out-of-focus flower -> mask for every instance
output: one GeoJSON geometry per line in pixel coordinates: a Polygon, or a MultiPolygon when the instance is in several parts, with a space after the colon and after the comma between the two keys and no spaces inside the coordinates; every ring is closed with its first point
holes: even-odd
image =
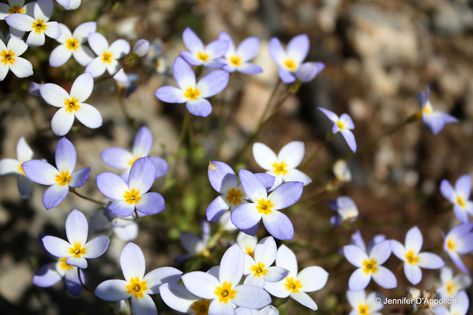
{"type": "Polygon", "coordinates": [[[95,231],[99,231],[112,230],[116,237],[124,242],[128,242],[134,240],[138,235],[139,228],[137,223],[133,216],[123,217],[118,217],[114,215],[110,211],[104,210],[98,210],[94,215],[90,221],[91,223],[91,228],[95,231]]]}
{"type": "Polygon", "coordinates": [[[246,170],[240,170],[239,175],[243,188],[250,201],[242,204],[233,210],[231,217],[233,224],[243,231],[250,231],[255,234],[261,219],[267,231],[274,237],[281,240],[285,240],[292,239],[294,235],[294,230],[291,220],[280,211],[291,206],[298,201],[302,194],[304,185],[300,182],[287,182],[280,185],[268,195],[267,189],[258,178],[252,173],[246,170]]]}
{"type": "Polygon", "coordinates": [[[345,196],[341,196],[336,199],[330,202],[330,206],[332,210],[336,211],[336,216],[331,217],[331,223],[334,225],[338,225],[345,221],[349,221],[351,222],[355,221],[358,216],[359,212],[357,207],[354,201],[349,197],[345,196]]]}
{"type": "Polygon", "coordinates": [[[446,306],[442,305],[435,306],[432,310],[433,314],[436,315],[466,315],[468,311],[469,307],[469,301],[468,296],[466,292],[462,291],[454,298],[458,301],[455,303],[450,304],[448,308],[446,306]]]}
{"type": "Polygon", "coordinates": [[[388,260],[391,254],[391,250],[390,241],[386,240],[375,244],[368,254],[359,247],[354,245],[347,245],[343,247],[344,256],[351,264],[358,268],[351,276],[349,280],[349,289],[352,291],[357,291],[365,289],[368,285],[371,279],[372,279],[379,285],[384,288],[389,289],[396,287],[397,281],[393,273],[382,265],[388,260]]]}
{"type": "Polygon", "coordinates": [[[294,141],[288,143],[281,149],[277,155],[267,146],[262,143],[255,143],[253,146],[253,156],[258,165],[267,171],[267,173],[275,177],[274,183],[272,189],[278,187],[281,183],[294,181],[303,183],[305,185],[311,183],[311,179],[304,173],[298,170],[297,167],[303,159],[305,150],[304,143],[300,141],[294,141]]]}
{"type": "Polygon", "coordinates": [[[49,104],[60,109],[54,115],[51,121],[51,126],[54,133],[59,136],[66,135],[72,127],[75,117],[83,124],[89,128],[96,129],[102,125],[102,117],[99,111],[94,107],[84,102],[90,97],[93,90],[94,82],[92,77],[89,73],[84,73],[76,78],[69,93],[58,85],[50,83],[41,85],[40,89],[40,93],[43,99],[49,104]]]}
{"type": "Polygon", "coordinates": [[[144,39],[141,39],[137,40],[133,48],[133,52],[140,57],[143,57],[147,55],[149,51],[150,47],[150,43],[148,40],[144,39]]]}
{"type": "MultiPolygon", "coordinates": [[[[33,13],[35,2],[30,2],[26,4],[24,0],[8,0],[8,3],[0,3],[0,20],[3,20],[10,15],[15,14],[24,14],[33,15],[33,13]]],[[[20,39],[24,34],[24,32],[18,30],[12,27],[11,26],[9,32],[11,36],[14,36],[20,39]]]]}
{"type": "Polygon", "coordinates": [[[31,63],[27,59],[20,57],[27,49],[27,45],[21,40],[15,37],[11,37],[6,46],[2,40],[0,40],[0,81],[3,81],[10,70],[13,74],[19,78],[22,78],[30,76],[33,74],[33,69],[31,63]]]}
{"type": "Polygon", "coordinates": [[[418,97],[418,102],[421,108],[419,115],[422,119],[423,123],[430,129],[433,134],[437,134],[443,129],[445,125],[458,122],[458,119],[446,113],[434,110],[431,103],[429,99],[430,91],[429,86],[423,91],[419,92],[418,97]]]}
{"type": "Polygon", "coordinates": [[[177,259],[180,261],[187,259],[194,256],[200,255],[208,257],[210,254],[207,248],[208,242],[210,238],[210,225],[207,221],[203,221],[201,224],[202,235],[203,236],[199,237],[192,233],[184,232],[180,234],[180,240],[181,246],[187,251],[186,255],[181,256],[177,259]]]}
{"type": "Polygon", "coordinates": [[[116,87],[117,85],[117,90],[119,94],[128,97],[135,92],[138,86],[137,84],[138,78],[139,77],[135,74],[127,74],[125,73],[123,77],[115,77],[116,87]]]}
{"type": "Polygon", "coordinates": [[[189,314],[202,315],[209,314],[209,307],[211,301],[207,299],[203,299],[193,294],[183,286],[179,284],[175,283],[165,283],[160,286],[159,291],[161,297],[167,306],[178,312],[189,314]]]}
{"type": "Polygon", "coordinates": [[[39,268],[33,277],[32,281],[33,285],[40,287],[51,287],[64,278],[67,291],[73,295],[79,296],[82,290],[81,279],[84,284],[85,282],[85,276],[82,270],[78,270],[76,266],[71,265],[67,263],[67,258],[60,258],[55,262],[49,263],[39,268]],[[80,273],[81,280],[80,281],[78,273],[80,273]]]}
{"type": "Polygon", "coordinates": [[[125,280],[114,279],[105,281],[99,284],[95,290],[96,296],[103,300],[114,302],[131,299],[131,306],[133,314],[143,314],[150,315],[157,314],[156,306],[150,295],[159,294],[159,288],[163,283],[170,282],[177,282],[182,272],[172,267],[163,267],[157,268],[145,274],[145,258],[141,249],[135,243],[128,243],[123,249],[120,258],[121,267],[125,280]]]}
{"type": "Polygon", "coordinates": [[[272,266],[275,261],[277,252],[277,247],[276,243],[272,237],[264,237],[256,246],[253,255],[245,254],[245,264],[244,275],[248,275],[247,276],[244,282],[245,284],[263,287],[266,282],[276,282],[281,280],[287,276],[288,271],[283,268],[276,266],[272,266]]]}
{"type": "Polygon", "coordinates": [[[333,125],[331,133],[334,134],[340,132],[347,143],[351,150],[355,153],[357,149],[357,145],[354,134],[353,134],[352,130],[355,129],[354,123],[349,115],[345,113],[340,116],[340,117],[331,111],[323,108],[318,108],[329,120],[333,122],[333,125]]]}
{"type": "Polygon", "coordinates": [[[250,235],[240,231],[237,237],[237,243],[240,247],[244,253],[252,257],[254,256],[254,251],[256,247],[258,241],[256,236],[250,235]]]}
{"type": "Polygon", "coordinates": [[[304,83],[312,81],[325,67],[324,63],[318,62],[307,62],[302,64],[296,72],[295,75],[298,81],[304,83]]]}
{"type": "Polygon", "coordinates": [[[179,56],[174,62],[172,69],[174,78],[179,87],[168,86],[164,86],[157,89],[155,93],[156,97],[163,102],[172,103],[185,103],[187,108],[190,113],[196,116],[207,117],[212,111],[212,104],[206,99],[219,93],[227,86],[229,79],[229,72],[222,70],[214,70],[203,76],[197,83],[195,75],[190,65],[179,56]]]}
{"type": "Polygon", "coordinates": [[[219,39],[227,41],[229,43],[229,47],[227,51],[221,60],[224,65],[223,69],[230,72],[235,72],[235,71],[250,75],[260,73],[262,72],[262,68],[250,62],[257,54],[259,49],[259,40],[255,37],[249,37],[243,40],[238,47],[235,47],[232,39],[228,33],[222,32],[219,37],[219,39]]]}
{"type": "Polygon", "coordinates": [[[231,215],[230,211],[225,211],[220,217],[218,221],[219,224],[224,231],[232,232],[238,230],[238,229],[231,221],[231,215]]]}
{"type": "Polygon", "coordinates": [[[466,267],[461,259],[460,255],[468,254],[473,251],[473,224],[461,224],[456,226],[449,231],[445,237],[443,247],[456,266],[462,271],[466,273],[470,273],[467,267],[466,267]]]}
{"type": "Polygon", "coordinates": [[[70,59],[71,55],[80,65],[85,66],[91,62],[94,56],[91,50],[82,44],[88,39],[88,36],[96,31],[96,22],[86,22],[79,25],[72,33],[67,26],[63,24],[59,24],[61,35],[56,39],[61,45],[57,46],[51,53],[49,59],[49,63],[51,67],[59,67],[65,64],[70,59]]]}
{"type": "Polygon", "coordinates": [[[422,273],[421,268],[428,269],[441,269],[445,264],[441,257],[435,254],[427,252],[420,252],[423,244],[423,237],[418,227],[413,227],[407,232],[404,245],[396,240],[391,240],[391,247],[394,254],[396,256],[404,262],[404,274],[411,284],[416,285],[422,280],[422,273]]]}
{"type": "Polygon", "coordinates": [[[56,0],[64,9],[69,10],[73,10],[77,9],[80,5],[81,4],[81,0],[56,0]]]}
{"type": "Polygon", "coordinates": [[[97,56],[86,67],[85,71],[91,74],[94,78],[100,76],[106,71],[111,75],[119,78],[124,75],[124,73],[118,60],[126,55],[130,53],[130,46],[128,42],[122,39],[118,39],[110,45],[104,36],[99,33],[93,33],[88,36],[88,42],[92,50],[97,56]]]}
{"type": "Polygon", "coordinates": [[[190,28],[186,28],[184,31],[182,36],[184,44],[189,51],[182,51],[181,56],[190,64],[194,66],[198,66],[202,65],[208,67],[220,67],[223,65],[218,60],[226,53],[229,48],[230,44],[227,40],[220,39],[212,42],[205,46],[204,45],[201,40],[190,28]]]}
{"type": "Polygon", "coordinates": [[[270,296],[263,288],[247,285],[238,285],[241,279],[243,274],[245,262],[244,253],[236,243],[228,249],[223,256],[218,271],[218,275],[213,273],[207,273],[200,271],[191,272],[181,276],[185,286],[191,293],[201,298],[211,300],[208,313],[210,315],[232,314],[236,306],[254,309],[258,309],[270,304],[271,300],[270,296]]]}
{"type": "Polygon", "coordinates": [[[22,164],[27,161],[31,160],[33,156],[33,152],[23,137],[21,137],[18,142],[16,147],[17,159],[7,158],[0,160],[0,176],[9,175],[18,175],[18,188],[21,195],[24,200],[30,197],[32,192],[33,187],[32,183],[25,175],[22,164]]]}
{"type": "MultiPolygon", "coordinates": [[[[144,157],[148,157],[153,143],[153,137],[150,129],[146,127],[141,127],[137,132],[134,138],[132,149],[131,151],[118,147],[114,147],[106,149],[101,153],[101,157],[105,164],[109,166],[123,171],[122,177],[126,180],[128,179],[129,173],[132,166],[137,159],[144,157]]],[[[155,168],[155,179],[164,176],[168,170],[168,163],[163,159],[157,156],[149,156],[155,168]]]]}
{"type": "Polygon", "coordinates": [[[32,96],[39,97],[41,96],[40,92],[40,88],[42,84],[35,82],[31,82],[28,90],[28,94],[32,96]]]}
{"type": "Polygon", "coordinates": [[[50,186],[45,192],[42,200],[44,206],[48,209],[58,206],[65,198],[69,192],[70,187],[75,188],[82,187],[87,180],[90,172],[89,167],[79,169],[74,171],[77,155],[74,145],[66,138],[61,138],[57,144],[55,154],[55,161],[56,167],[42,160],[30,160],[22,164],[25,175],[33,182],[43,185],[50,186]]]}
{"type": "Polygon", "coordinates": [[[447,267],[443,267],[441,271],[440,276],[440,283],[437,289],[437,293],[439,294],[441,298],[454,298],[460,291],[464,290],[471,285],[471,279],[468,275],[464,274],[459,274],[455,276],[453,274],[453,270],[447,267]]]}
{"type": "Polygon", "coordinates": [[[335,162],[333,166],[333,172],[337,180],[341,182],[350,182],[352,179],[352,175],[350,170],[346,161],[340,159],[335,162]]]}
{"type": "Polygon", "coordinates": [[[147,215],[157,214],[165,209],[165,202],[163,197],[158,193],[149,191],[154,181],[156,172],[153,162],[149,157],[145,157],[137,159],[131,168],[129,176],[126,181],[116,174],[109,172],[102,173],[97,176],[97,187],[105,196],[114,201],[107,207],[112,213],[120,217],[130,216],[136,210],[141,213],[147,215]]]}
{"type": "Polygon", "coordinates": [[[318,309],[316,302],[306,293],[321,290],[325,285],[329,275],[323,268],[316,266],[307,267],[298,272],[298,265],[296,255],[287,246],[281,245],[277,251],[276,262],[276,266],[286,269],[288,272],[287,276],[282,280],[278,282],[266,282],[264,288],[272,295],[281,298],[286,298],[289,296],[297,302],[314,311],[318,309]]]}
{"type": "Polygon", "coordinates": [[[24,32],[29,32],[26,43],[31,46],[42,46],[45,42],[45,36],[55,39],[59,37],[61,33],[58,23],[53,21],[49,21],[53,13],[54,6],[52,0],[37,0],[34,5],[32,15],[17,13],[9,15],[5,19],[9,26],[17,30],[24,32]]]}
{"type": "Polygon", "coordinates": [[[363,289],[359,291],[347,291],[347,298],[352,308],[352,310],[349,315],[383,315],[379,311],[383,308],[383,304],[377,301],[376,293],[372,292],[367,295],[363,289]]]}
{"type": "Polygon", "coordinates": [[[462,175],[456,182],[454,188],[449,181],[445,179],[441,181],[440,189],[443,196],[450,201],[453,205],[454,212],[456,216],[460,221],[464,223],[468,223],[468,215],[473,215],[473,203],[470,199],[471,189],[471,177],[468,175],[462,175]]]}
{"type": "Polygon", "coordinates": [[[68,216],[66,220],[65,227],[67,237],[67,241],[57,237],[48,235],[41,238],[42,243],[47,252],[56,257],[61,258],[66,258],[67,264],[83,269],[87,268],[87,259],[94,259],[99,257],[104,254],[108,247],[110,241],[107,236],[98,236],[87,242],[88,232],[88,223],[84,214],[77,210],[73,210],[68,216]]]}

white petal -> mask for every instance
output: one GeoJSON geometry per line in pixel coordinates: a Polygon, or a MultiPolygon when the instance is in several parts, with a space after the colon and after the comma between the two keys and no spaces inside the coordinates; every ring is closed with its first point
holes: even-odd
{"type": "Polygon", "coordinates": [[[107,280],[99,284],[95,290],[95,293],[100,299],[108,301],[118,301],[126,299],[130,297],[130,293],[127,293],[126,288],[127,282],[123,280],[117,280],[107,280]]]}
{"type": "Polygon", "coordinates": [[[418,227],[413,227],[407,232],[405,242],[405,248],[408,250],[414,250],[414,252],[418,253],[422,247],[423,242],[423,238],[421,233],[418,227]]]}
{"type": "Polygon", "coordinates": [[[27,60],[21,57],[17,57],[14,64],[10,66],[10,70],[19,78],[24,78],[33,75],[33,71],[32,64],[27,60]]]}
{"type": "Polygon", "coordinates": [[[94,84],[93,78],[90,74],[86,73],[84,73],[76,78],[72,86],[70,91],[70,95],[77,98],[81,103],[88,99],[90,96],[93,90],[94,84]]]}
{"type": "Polygon", "coordinates": [[[145,259],[142,251],[136,244],[132,243],[128,243],[122,251],[120,258],[120,262],[123,274],[127,282],[130,278],[135,277],[143,278],[145,271],[145,259]]]}
{"type": "Polygon", "coordinates": [[[290,275],[294,275],[294,277],[297,273],[298,268],[297,259],[293,251],[288,248],[287,246],[283,245],[281,245],[278,250],[276,258],[276,265],[285,269],[288,270],[290,275]]]}
{"type": "Polygon", "coordinates": [[[255,261],[259,262],[263,262],[266,266],[271,266],[274,262],[276,258],[277,248],[277,247],[276,243],[273,237],[267,237],[263,239],[262,239],[256,247],[254,253],[255,261]]]}
{"type": "Polygon", "coordinates": [[[94,52],[99,56],[105,51],[108,49],[108,43],[104,36],[102,34],[98,33],[93,33],[88,36],[88,41],[89,45],[94,52]]]}
{"type": "Polygon", "coordinates": [[[2,176],[4,175],[21,174],[19,171],[20,163],[16,160],[7,158],[5,159],[0,160],[0,175],[2,176]]]}
{"type": "Polygon", "coordinates": [[[59,67],[65,64],[70,58],[72,54],[71,51],[66,48],[65,45],[59,45],[51,52],[49,60],[49,63],[51,67],[59,67]]]}
{"type": "Polygon", "coordinates": [[[45,83],[47,84],[42,84],[40,87],[40,93],[42,97],[47,103],[56,107],[63,107],[66,98],[69,98],[69,94],[61,87],[58,85],[50,83],[45,83]]]}
{"type": "Polygon", "coordinates": [[[277,157],[276,155],[269,147],[262,143],[255,143],[253,146],[253,155],[258,165],[263,168],[267,170],[272,170],[272,164],[277,161],[277,157]]]}
{"type": "Polygon", "coordinates": [[[213,276],[207,273],[200,271],[191,272],[186,274],[182,276],[183,283],[188,290],[195,295],[205,299],[214,299],[215,297],[214,293],[215,289],[219,284],[218,280],[213,276]]]}
{"type": "Polygon", "coordinates": [[[254,286],[246,285],[242,285],[235,288],[237,292],[232,302],[239,306],[248,308],[257,309],[261,308],[271,303],[271,299],[268,293],[262,288],[254,286]]]}
{"type": "Polygon", "coordinates": [[[93,129],[100,127],[102,124],[102,117],[99,111],[94,107],[88,104],[84,103],[82,103],[81,105],[80,103],[80,108],[75,114],[75,116],[81,123],[90,128],[93,129]]]}
{"type": "Polygon", "coordinates": [[[298,292],[300,293],[293,293],[289,296],[295,300],[306,307],[314,311],[316,311],[318,308],[317,304],[313,300],[308,294],[303,292],[298,292]]]}
{"type": "Polygon", "coordinates": [[[77,210],[73,210],[68,216],[65,223],[65,227],[67,238],[70,244],[79,243],[83,245],[86,243],[88,234],[88,222],[84,214],[77,210]]]}
{"type": "Polygon", "coordinates": [[[327,281],[329,274],[323,268],[316,266],[312,266],[302,269],[297,277],[301,281],[302,287],[303,292],[311,292],[319,290],[324,287],[327,281]]]}
{"type": "Polygon", "coordinates": [[[74,114],[66,112],[65,108],[60,108],[54,115],[51,122],[51,126],[54,133],[59,136],[63,136],[67,134],[70,130],[73,124],[74,120],[74,114]]]}
{"type": "Polygon", "coordinates": [[[294,141],[285,145],[280,151],[278,155],[278,157],[279,161],[283,161],[286,162],[289,168],[294,168],[298,166],[300,164],[304,157],[305,148],[304,147],[304,143],[300,141],[294,141]]]}
{"type": "Polygon", "coordinates": [[[245,261],[244,259],[244,255],[240,247],[236,244],[227,249],[222,258],[221,261],[219,273],[219,278],[220,282],[228,281],[232,283],[234,286],[238,284],[243,274],[245,261]]]}
{"type": "Polygon", "coordinates": [[[148,294],[144,294],[142,298],[135,298],[133,295],[131,299],[132,313],[134,315],[156,315],[158,314],[156,306],[152,298],[148,294]]]}
{"type": "Polygon", "coordinates": [[[128,42],[122,39],[118,39],[110,45],[109,49],[110,51],[113,55],[114,59],[118,59],[124,56],[125,55],[129,54],[130,50],[130,46],[128,42]]]}

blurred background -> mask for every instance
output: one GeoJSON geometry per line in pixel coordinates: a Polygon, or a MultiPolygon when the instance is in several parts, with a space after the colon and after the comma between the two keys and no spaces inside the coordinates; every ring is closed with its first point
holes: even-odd
{"type": "MultiPolygon", "coordinates": [[[[77,147],[79,165],[92,167],[91,177],[81,192],[97,199],[103,199],[95,186],[95,175],[108,169],[100,158],[100,152],[110,146],[129,147],[137,126],[147,125],[155,135],[152,153],[170,159],[176,151],[185,106],[162,104],[154,97],[154,90],[164,84],[175,84],[168,69],[183,46],[181,35],[185,27],[190,27],[207,42],[216,38],[221,31],[227,31],[237,42],[253,34],[261,39],[261,51],[254,62],[265,69],[261,75],[232,77],[229,88],[213,99],[214,113],[209,119],[192,118],[195,147],[180,162],[175,179],[158,181],[156,189],[162,192],[168,204],[166,212],[142,221],[136,242],[144,250],[149,270],[158,266],[173,265],[186,271],[208,267],[218,262],[228,240],[234,239],[235,234],[227,233],[210,259],[197,259],[177,264],[174,259],[184,252],[177,239],[182,231],[198,232],[208,203],[215,195],[207,181],[207,164],[212,160],[232,161],[256,126],[278,78],[277,69],[267,50],[269,38],[275,36],[286,42],[296,34],[307,33],[311,39],[311,50],[307,60],[324,62],[327,68],[313,81],[303,85],[298,93],[287,98],[279,113],[257,138],[277,152],[286,143],[295,140],[305,141],[307,156],[323,144],[314,161],[304,169],[313,180],[299,203],[288,211],[296,230],[295,241],[285,242],[296,252],[300,268],[316,264],[331,272],[326,288],[312,295],[320,306],[319,314],[348,314],[350,309],[345,296],[352,267],[337,251],[350,241],[351,234],[359,228],[366,241],[379,233],[402,241],[408,229],[417,224],[424,234],[426,250],[442,253],[443,235],[457,221],[438,188],[441,179],[456,180],[459,176],[473,171],[473,2],[465,0],[380,1],[306,0],[176,1],[170,0],[138,1],[84,0],[78,11],[57,11],[56,19],[73,28],[82,22],[97,20],[98,30],[110,40],[147,38],[154,48],[141,64],[126,70],[137,75],[136,90],[125,98],[116,96],[121,91],[111,79],[98,82],[89,102],[98,108],[104,119],[104,126],[94,131],[77,125],[68,136],[77,147]],[[419,123],[411,124],[387,137],[382,136],[419,110],[415,95],[430,84],[432,105],[457,117],[462,122],[447,126],[437,137],[419,123]],[[330,125],[316,107],[324,107],[339,113],[348,112],[355,121],[360,152],[353,157],[342,139],[322,144],[330,125]],[[329,199],[348,194],[357,203],[360,215],[356,222],[335,228],[330,225],[329,199]],[[332,166],[340,158],[346,159],[353,176],[351,182],[327,190],[327,184],[333,181],[332,166]]],[[[70,195],[59,207],[46,211],[41,202],[43,188],[37,185],[30,201],[21,201],[14,177],[0,178],[0,314],[107,314],[113,312],[110,306],[85,291],[79,299],[66,295],[61,284],[47,290],[33,287],[30,280],[38,266],[50,261],[38,243],[40,233],[64,236],[64,220],[71,209],[78,208],[92,218],[97,210],[94,204],[70,195]]],[[[16,157],[15,146],[22,135],[32,147],[36,157],[52,160],[57,137],[50,131],[50,120],[55,109],[35,97],[26,95],[30,81],[9,77],[0,86],[0,157],[16,157]]],[[[49,39],[46,46],[28,50],[26,57],[33,62],[35,82],[53,82],[67,87],[83,69],[72,62],[58,69],[48,68],[48,53],[58,44],[49,39]]],[[[90,288],[120,272],[115,263],[124,243],[115,238],[107,255],[91,263],[87,272],[90,288]]],[[[400,262],[392,257],[387,266],[398,276],[399,288],[385,293],[376,286],[368,287],[391,297],[403,297],[409,285],[398,268],[400,262]]],[[[426,272],[419,289],[431,289],[438,278],[438,272],[426,272]]],[[[238,166],[261,171],[248,151],[238,166]]],[[[283,307],[286,314],[310,314],[293,302],[283,307]]],[[[409,308],[385,307],[383,314],[409,314],[409,308]]],[[[160,299],[156,298],[161,313],[172,314],[160,299]]],[[[471,255],[464,260],[472,267],[471,255]]]]}

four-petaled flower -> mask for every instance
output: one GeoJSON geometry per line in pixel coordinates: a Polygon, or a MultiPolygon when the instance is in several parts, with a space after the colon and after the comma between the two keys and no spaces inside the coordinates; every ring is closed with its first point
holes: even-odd
{"type": "Polygon", "coordinates": [[[85,276],[82,270],[74,266],[67,263],[67,258],[60,258],[55,262],[49,263],[39,268],[33,277],[32,281],[33,285],[44,288],[53,286],[63,278],[64,278],[67,291],[73,295],[77,296],[81,294],[82,288],[81,280],[84,284],[86,281],[85,276]],[[80,280],[78,272],[80,274],[80,280]]]}
{"type": "Polygon", "coordinates": [[[446,113],[434,110],[431,103],[429,99],[430,91],[429,87],[426,87],[425,91],[419,92],[418,97],[418,102],[421,108],[419,115],[426,126],[430,129],[433,134],[437,134],[443,129],[446,124],[450,124],[458,122],[458,119],[446,113]]]}
{"type": "Polygon", "coordinates": [[[67,241],[57,237],[48,235],[41,238],[41,242],[48,253],[58,258],[66,258],[65,262],[69,265],[75,266],[81,269],[88,268],[87,259],[92,259],[97,258],[103,255],[107,249],[110,241],[107,236],[98,236],[88,241],[88,223],[84,214],[77,210],[73,210],[68,216],[66,220],[65,227],[67,241]]]}
{"type": "Polygon", "coordinates": [[[259,40],[255,37],[249,37],[243,40],[238,47],[235,47],[232,39],[228,33],[222,32],[219,37],[219,39],[229,42],[229,47],[225,55],[221,58],[221,62],[224,64],[223,69],[230,72],[239,72],[250,75],[257,74],[262,72],[262,68],[250,62],[257,54],[259,49],[259,40]]]}
{"type": "Polygon", "coordinates": [[[471,187],[471,177],[468,175],[462,175],[456,182],[454,188],[447,179],[442,180],[440,187],[441,192],[444,197],[450,201],[453,205],[453,209],[456,216],[460,221],[464,223],[468,223],[468,215],[473,215],[473,203],[470,199],[471,187]]]}
{"type": "Polygon", "coordinates": [[[31,160],[23,163],[23,169],[26,176],[33,182],[43,185],[50,186],[45,192],[42,199],[44,206],[48,209],[56,207],[64,200],[68,193],[70,187],[75,188],[83,186],[87,180],[90,170],[88,167],[79,169],[74,172],[77,156],[74,145],[66,138],[61,138],[57,144],[55,154],[55,161],[56,167],[42,160],[31,160]]]}
{"type": "Polygon", "coordinates": [[[331,132],[332,134],[341,133],[341,134],[347,143],[351,150],[351,151],[355,153],[357,149],[357,145],[354,134],[353,134],[352,130],[355,129],[354,123],[349,115],[345,113],[340,116],[340,117],[331,111],[323,108],[319,108],[320,111],[325,114],[326,117],[331,121],[332,121],[333,125],[331,132]]]}
{"type": "Polygon", "coordinates": [[[0,38],[0,81],[3,81],[9,71],[12,71],[14,75],[20,78],[31,76],[33,74],[33,70],[32,66],[30,62],[24,58],[20,57],[27,49],[28,46],[21,40],[17,38],[12,36],[8,42],[6,46],[0,38]]]}
{"type": "Polygon", "coordinates": [[[437,305],[433,307],[432,311],[434,315],[467,315],[469,307],[469,300],[468,296],[465,291],[461,291],[455,298],[456,303],[449,303],[449,308],[445,305],[437,305]]]}
{"type": "Polygon", "coordinates": [[[379,311],[383,308],[383,304],[379,301],[375,293],[366,294],[364,290],[358,291],[347,291],[347,298],[352,308],[352,310],[349,315],[383,315],[379,311]]]}
{"type": "Polygon", "coordinates": [[[459,274],[454,277],[452,269],[447,267],[443,267],[441,271],[440,276],[440,283],[437,289],[437,293],[439,294],[441,298],[454,298],[461,291],[465,289],[471,285],[471,279],[468,275],[464,274],[459,274]]]}
{"type": "Polygon", "coordinates": [[[212,42],[205,46],[204,45],[201,40],[190,28],[186,28],[183,33],[182,38],[184,43],[186,47],[189,51],[182,51],[181,56],[190,64],[194,66],[198,66],[203,65],[207,67],[220,67],[223,65],[217,60],[221,57],[226,53],[230,45],[229,41],[220,39],[212,42]]]}
{"type": "Polygon", "coordinates": [[[359,214],[358,209],[353,199],[347,196],[341,196],[330,202],[330,208],[337,213],[335,216],[331,217],[331,223],[336,226],[346,221],[352,222],[355,221],[359,214]]]}
{"type": "Polygon", "coordinates": [[[461,255],[467,254],[473,251],[473,224],[462,224],[458,225],[453,228],[446,234],[443,247],[456,266],[462,271],[466,273],[470,273],[468,269],[463,262],[460,256],[461,255]]]}

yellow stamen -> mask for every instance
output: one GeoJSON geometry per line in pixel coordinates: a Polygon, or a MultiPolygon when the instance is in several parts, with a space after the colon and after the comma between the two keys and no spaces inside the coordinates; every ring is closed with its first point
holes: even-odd
{"type": "Polygon", "coordinates": [[[240,56],[236,55],[231,55],[233,56],[228,57],[228,60],[229,64],[236,68],[241,66],[242,64],[242,60],[240,56]]]}
{"type": "Polygon", "coordinates": [[[433,112],[432,106],[429,104],[425,105],[422,109],[422,113],[425,114],[432,114],[433,112]]]}
{"type": "Polygon", "coordinates": [[[79,47],[79,42],[76,38],[72,37],[70,37],[65,41],[65,45],[66,49],[70,50],[71,51],[76,51],[79,47]]]}
{"type": "Polygon", "coordinates": [[[261,214],[266,215],[271,214],[273,211],[274,205],[272,201],[268,199],[264,198],[260,198],[262,199],[258,199],[256,207],[257,211],[261,214]]]}
{"type": "Polygon", "coordinates": [[[449,296],[453,296],[455,295],[457,290],[456,286],[453,282],[449,281],[448,281],[445,286],[446,288],[447,293],[449,296]]]}
{"type": "Polygon", "coordinates": [[[275,162],[272,164],[273,172],[276,175],[286,175],[288,172],[287,163],[283,162],[285,161],[281,161],[279,162],[275,162]]]}
{"type": "Polygon", "coordinates": [[[55,181],[57,185],[62,186],[66,186],[70,183],[71,179],[71,174],[68,172],[70,171],[60,171],[55,177],[55,181]]]}
{"type": "Polygon", "coordinates": [[[419,256],[412,250],[410,250],[406,252],[405,257],[406,261],[408,264],[415,265],[419,263],[419,256]]]}
{"type": "Polygon", "coordinates": [[[21,175],[25,176],[24,170],[21,163],[19,163],[18,166],[18,171],[21,175]]]}
{"type": "Polygon", "coordinates": [[[457,196],[455,200],[455,201],[459,207],[464,208],[467,206],[467,202],[463,196],[457,196]]]}
{"type": "Polygon", "coordinates": [[[128,161],[128,165],[131,167],[134,163],[139,157],[138,156],[134,156],[128,161]]]}
{"type": "Polygon", "coordinates": [[[296,71],[298,67],[298,63],[293,59],[291,58],[287,58],[283,61],[283,65],[285,69],[291,72],[292,72],[296,71]]]}
{"type": "Polygon", "coordinates": [[[253,256],[254,254],[254,248],[253,248],[249,246],[246,246],[248,247],[244,247],[246,248],[244,249],[247,255],[248,254],[249,256],[253,256]]]}
{"type": "Polygon", "coordinates": [[[346,126],[344,122],[340,120],[337,120],[335,123],[340,130],[345,130],[346,128],[346,126]]]}
{"type": "Polygon", "coordinates": [[[227,281],[224,281],[220,286],[216,287],[214,293],[217,297],[220,303],[224,303],[226,304],[236,296],[237,291],[233,289],[233,287],[231,283],[227,281]]]}
{"type": "Polygon", "coordinates": [[[284,284],[286,289],[292,293],[298,293],[301,291],[302,287],[300,280],[291,276],[287,277],[284,284]]]}
{"type": "Polygon", "coordinates": [[[450,251],[455,251],[456,247],[456,244],[454,240],[450,238],[448,239],[447,240],[447,249],[450,251]]]}
{"type": "Polygon", "coordinates": [[[38,19],[34,21],[32,25],[32,29],[36,34],[40,34],[47,30],[47,26],[46,22],[42,19],[38,19]]]}
{"type": "Polygon", "coordinates": [[[21,14],[25,14],[26,12],[25,8],[17,5],[14,5],[10,7],[8,11],[9,14],[13,14],[17,13],[21,14]]]}
{"type": "Polygon", "coordinates": [[[370,307],[366,304],[359,304],[357,308],[358,314],[359,315],[369,315],[370,313],[370,307]]]}
{"type": "Polygon", "coordinates": [[[75,112],[77,112],[80,108],[79,100],[75,97],[69,97],[71,98],[67,98],[64,100],[64,104],[66,112],[70,113],[75,112]]]}
{"type": "Polygon", "coordinates": [[[15,53],[11,50],[2,50],[0,53],[0,63],[4,65],[13,65],[15,62],[15,53]]]}
{"type": "Polygon", "coordinates": [[[68,264],[67,262],[67,258],[60,258],[57,264],[60,269],[64,271],[68,271],[72,269],[73,267],[73,266],[68,264]]]}
{"type": "Polygon", "coordinates": [[[137,277],[132,277],[126,285],[125,288],[127,292],[128,293],[132,295],[136,298],[141,298],[143,297],[145,292],[148,290],[148,286],[146,281],[141,279],[137,277]]]}
{"type": "Polygon", "coordinates": [[[243,197],[243,193],[240,189],[236,188],[232,187],[234,188],[231,188],[227,191],[226,198],[229,203],[234,206],[240,205],[242,201],[243,197]]]}
{"type": "Polygon", "coordinates": [[[136,204],[140,202],[141,198],[141,194],[139,190],[135,188],[132,188],[125,192],[123,197],[126,202],[130,204],[136,204]]]}
{"type": "Polygon", "coordinates": [[[210,57],[208,53],[202,51],[198,51],[200,52],[197,52],[197,56],[196,56],[199,61],[200,59],[200,61],[205,63],[205,62],[209,61],[210,57]]]}
{"type": "Polygon", "coordinates": [[[366,274],[374,274],[378,272],[378,266],[377,261],[373,258],[369,259],[365,259],[362,263],[362,271],[366,274]]]}
{"type": "Polygon", "coordinates": [[[254,276],[259,278],[262,277],[268,273],[268,270],[263,262],[258,262],[250,267],[250,269],[254,276]]]}
{"type": "Polygon", "coordinates": [[[101,58],[102,63],[103,63],[107,65],[111,64],[113,60],[113,54],[111,52],[107,51],[106,51],[102,53],[101,58]]]}
{"type": "Polygon", "coordinates": [[[81,243],[75,242],[72,247],[69,248],[69,253],[74,256],[73,257],[77,258],[81,258],[86,253],[86,249],[81,243]]]}
{"type": "Polygon", "coordinates": [[[191,308],[194,313],[194,315],[208,315],[209,306],[210,304],[210,300],[198,300],[193,303],[192,302],[191,308]]]}
{"type": "Polygon", "coordinates": [[[192,101],[195,100],[199,99],[201,94],[200,90],[196,88],[192,87],[188,87],[184,92],[184,97],[187,99],[192,101]]]}

